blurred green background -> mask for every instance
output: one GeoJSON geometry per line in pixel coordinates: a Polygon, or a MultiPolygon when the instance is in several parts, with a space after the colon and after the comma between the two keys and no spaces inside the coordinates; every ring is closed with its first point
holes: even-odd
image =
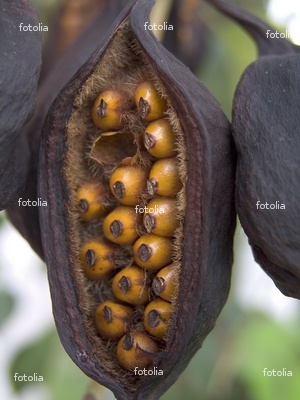
{"type": "MultiPolygon", "coordinates": [[[[300,344],[299,340],[300,320],[299,305],[296,300],[285,298],[254,262],[242,229],[238,225],[235,240],[235,262],[233,267],[232,288],[228,301],[219,318],[215,328],[205,341],[202,349],[197,353],[176,383],[161,399],[165,400],[283,400],[296,400],[300,398],[300,344]],[[263,369],[292,371],[292,376],[264,376],[263,369]]],[[[0,343],[2,354],[0,365],[0,398],[6,400],[83,400],[88,389],[97,390],[99,399],[113,399],[113,395],[106,389],[97,389],[69,358],[61,346],[52,319],[50,298],[47,285],[46,268],[6,220],[5,213],[0,212],[0,343]],[[20,374],[43,376],[43,382],[33,382],[15,381],[13,377],[16,372],[20,374]]],[[[199,19],[204,27],[206,48],[196,73],[220,102],[229,119],[232,100],[235,87],[244,69],[256,56],[255,46],[246,34],[235,24],[204,4],[199,11],[199,19]]],[[[34,0],[42,22],[50,26],[50,22],[61,2],[57,0],[34,0]]],[[[264,19],[270,21],[267,15],[268,2],[261,0],[250,1],[240,0],[235,2],[264,19]]]]}

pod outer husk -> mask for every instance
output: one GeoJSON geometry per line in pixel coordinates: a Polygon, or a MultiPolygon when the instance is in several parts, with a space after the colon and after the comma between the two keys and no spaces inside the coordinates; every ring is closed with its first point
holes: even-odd
{"type": "MultiPolygon", "coordinates": [[[[38,197],[37,191],[37,187],[39,163],[39,155],[40,141],[42,129],[46,116],[52,103],[61,90],[83,64],[99,46],[99,38],[102,39],[124,7],[124,0],[114,0],[114,3],[109,2],[103,11],[96,18],[92,25],[83,32],[80,36],[53,65],[51,71],[45,67],[43,70],[43,79],[38,88],[37,97],[37,103],[35,111],[31,121],[27,125],[25,131],[30,149],[30,156],[28,168],[28,174],[24,189],[20,195],[24,200],[36,201],[38,197]]],[[[14,201],[7,210],[7,212],[11,221],[21,234],[30,244],[34,251],[44,260],[44,256],[41,237],[38,207],[20,207],[17,201],[14,201]]],[[[55,35],[54,31],[50,29],[49,36],[51,41],[51,35],[55,35]]]]}
{"type": "Polygon", "coordinates": [[[268,39],[265,32],[275,33],[273,29],[257,18],[233,5],[217,0],[208,1],[222,12],[232,18],[248,31],[258,46],[260,57],[246,69],[239,82],[234,97],[232,119],[232,131],[238,155],[236,181],[236,203],[238,215],[251,244],[255,259],[272,279],[283,294],[300,299],[300,192],[299,188],[300,174],[300,138],[298,133],[300,124],[299,109],[300,82],[299,77],[300,57],[299,52],[300,48],[283,38],[268,39]],[[266,203],[273,204],[277,209],[267,209],[259,206],[266,203]]]}
{"type": "Polygon", "coordinates": [[[26,32],[20,30],[19,25],[38,25],[39,21],[35,10],[28,1],[8,0],[2,0],[0,7],[0,32],[1,36],[0,49],[1,58],[0,67],[1,80],[0,85],[0,184],[1,188],[0,197],[0,210],[8,207],[18,196],[24,185],[28,169],[29,149],[24,132],[24,125],[32,116],[35,106],[37,85],[41,64],[41,33],[36,31],[26,32]]]}
{"type": "Polygon", "coordinates": [[[214,325],[217,317],[226,300],[229,291],[232,260],[232,246],[235,223],[234,193],[235,155],[230,132],[230,126],[218,103],[203,85],[193,76],[189,70],[162,47],[144,26],[153,5],[152,1],[141,0],[132,2],[109,32],[108,37],[100,48],[79,71],[59,95],[50,110],[44,126],[40,157],[39,195],[48,200],[48,207],[41,210],[40,218],[43,244],[48,271],[55,320],[62,343],[73,360],[87,375],[111,389],[118,399],[158,399],[179,376],[214,325]],[[162,352],[157,367],[164,370],[164,376],[146,376],[134,390],[128,388],[126,376],[123,383],[118,382],[101,366],[101,354],[95,354],[85,332],[80,311],[80,291],[75,285],[71,273],[70,244],[66,236],[70,228],[67,216],[69,196],[63,174],[64,158],[67,150],[65,129],[72,112],[72,106],[79,90],[109,48],[119,24],[129,16],[130,25],[138,43],[144,51],[144,55],[166,89],[183,127],[188,156],[187,209],[184,221],[183,254],[176,327],[170,332],[166,351],[162,352]]]}

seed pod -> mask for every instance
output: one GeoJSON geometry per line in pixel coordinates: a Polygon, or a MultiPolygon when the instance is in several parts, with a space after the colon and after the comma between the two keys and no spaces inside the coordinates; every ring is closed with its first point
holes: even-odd
{"type": "MultiPolygon", "coordinates": [[[[232,259],[232,242],[235,220],[233,195],[234,181],[234,154],[228,122],[217,102],[204,86],[179,62],[164,49],[144,26],[154,2],[147,0],[139,0],[130,4],[108,34],[106,40],[61,92],[53,104],[45,122],[41,149],[39,191],[48,202],[48,207],[40,210],[43,246],[48,267],[54,314],[61,339],[70,356],[86,374],[112,390],[118,399],[158,399],[178,377],[212,328],[228,294],[232,259]],[[96,128],[91,118],[91,109],[99,93],[109,89],[124,89],[131,98],[141,82],[152,82],[158,94],[159,104],[163,98],[168,106],[162,115],[171,123],[175,138],[175,153],[179,163],[179,174],[182,187],[176,195],[176,212],[179,222],[178,233],[170,238],[144,234],[143,225],[137,224],[138,237],[135,244],[144,236],[157,238],[170,243],[171,257],[164,265],[177,262],[178,295],[172,300],[172,309],[163,341],[152,337],[145,331],[143,323],[144,305],[133,306],[133,320],[129,331],[118,343],[110,343],[98,334],[94,322],[95,304],[115,299],[111,281],[91,282],[83,273],[79,255],[82,243],[96,234],[101,238],[110,228],[105,219],[85,224],[80,221],[76,207],[76,188],[85,176],[109,182],[112,172],[128,157],[132,157],[132,165],[140,165],[149,170],[156,160],[144,147],[143,135],[147,124],[141,116],[137,107],[126,115],[124,128],[108,137],[102,128],[96,128]],[[158,368],[164,375],[134,375],[135,368],[158,368]],[[136,153],[131,154],[132,146],[118,146],[118,139],[132,131],[132,143],[136,153]],[[123,153],[120,160],[118,152],[123,153]]],[[[126,278],[119,285],[126,291],[129,285],[125,275],[126,270],[133,267],[134,249],[132,243],[116,243],[117,249],[125,251],[120,272],[126,278]]],[[[143,269],[142,273],[151,280],[154,273],[143,269]]],[[[140,206],[146,208],[149,200],[145,195],[140,206]]],[[[136,215],[138,208],[118,205],[112,212],[122,207],[133,209],[136,215]]],[[[111,201],[116,202],[115,197],[110,193],[111,201]]],[[[139,251],[143,258],[148,252],[139,251]]]]}
{"type": "Polygon", "coordinates": [[[284,295],[300,298],[300,226],[299,222],[300,206],[300,138],[297,132],[300,125],[300,116],[296,105],[300,96],[300,80],[299,76],[300,60],[300,48],[283,38],[276,38],[276,32],[266,24],[248,13],[232,5],[213,0],[209,2],[231,17],[250,33],[258,46],[260,57],[246,69],[237,87],[234,98],[232,124],[234,138],[238,153],[238,159],[236,181],[236,200],[238,215],[251,244],[255,259],[272,279],[284,295]]]}
{"type": "Polygon", "coordinates": [[[39,22],[36,11],[28,0],[2,0],[0,6],[0,21],[1,37],[0,50],[1,54],[0,69],[1,82],[0,103],[0,190],[0,211],[8,207],[20,194],[23,189],[29,169],[30,151],[27,138],[24,131],[24,126],[31,118],[35,107],[37,87],[41,64],[41,33],[36,31],[27,32],[21,31],[19,27],[34,26],[38,26],[39,22]]]}

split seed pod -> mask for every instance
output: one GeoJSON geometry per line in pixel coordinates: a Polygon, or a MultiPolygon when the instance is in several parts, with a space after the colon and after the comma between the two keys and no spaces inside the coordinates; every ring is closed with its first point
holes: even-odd
{"type": "MultiPolygon", "coordinates": [[[[228,122],[217,102],[205,87],[183,65],[164,49],[144,26],[153,5],[152,0],[133,1],[119,18],[101,46],[61,92],[51,107],[44,126],[40,161],[39,194],[48,201],[48,206],[41,210],[41,226],[43,245],[48,269],[54,316],[61,340],[72,359],[89,377],[110,388],[118,399],[158,399],[179,376],[213,327],[229,292],[235,215],[233,198],[235,159],[228,122]],[[139,236],[158,237],[171,243],[172,250],[163,267],[176,262],[176,292],[172,298],[170,315],[167,319],[163,340],[152,336],[145,330],[143,322],[145,306],[156,297],[150,288],[152,279],[157,272],[151,271],[151,265],[139,270],[142,274],[141,287],[133,296],[139,297],[145,284],[148,297],[145,304],[131,305],[134,309],[129,331],[118,342],[108,341],[97,332],[93,317],[98,305],[104,301],[117,301],[112,288],[112,281],[91,282],[84,274],[80,259],[80,250],[82,243],[92,238],[103,240],[104,232],[114,232],[114,226],[104,226],[107,216],[95,222],[82,222],[79,217],[76,196],[78,185],[91,177],[107,186],[113,203],[117,199],[109,188],[110,176],[119,165],[133,164],[149,171],[155,160],[144,147],[144,133],[149,122],[145,119],[144,110],[147,105],[139,92],[138,104],[122,117],[123,127],[107,133],[93,123],[91,115],[94,102],[104,90],[124,88],[129,99],[133,99],[141,82],[151,82],[156,93],[151,99],[159,98],[157,118],[166,118],[171,124],[176,138],[174,152],[178,160],[178,170],[181,184],[175,197],[177,203],[174,215],[179,222],[172,237],[163,238],[152,234],[147,235],[141,217],[132,226],[139,236]],[[142,375],[133,373],[135,368],[156,368],[163,373],[142,375]],[[124,139],[131,142],[131,146],[118,146],[118,141],[124,139]]],[[[120,276],[114,288],[128,293],[135,278],[128,280],[124,272],[133,267],[134,243],[116,243],[122,256],[115,267],[115,276],[120,276]]],[[[137,197],[140,203],[135,206],[116,206],[139,213],[141,209],[147,210],[149,196],[143,184],[137,197]]]]}
{"type": "Polygon", "coordinates": [[[300,299],[300,177],[300,137],[299,133],[300,121],[299,105],[300,91],[300,48],[283,38],[276,38],[276,32],[262,21],[237,7],[221,1],[209,0],[215,7],[232,18],[248,31],[257,44],[260,57],[246,69],[236,89],[233,104],[232,129],[238,155],[236,183],[236,203],[238,215],[251,244],[255,259],[272,279],[283,294],[300,299]]]}

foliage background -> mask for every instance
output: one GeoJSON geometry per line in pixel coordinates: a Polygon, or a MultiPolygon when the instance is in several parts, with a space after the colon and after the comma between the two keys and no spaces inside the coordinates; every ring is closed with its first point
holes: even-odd
{"type": "MultiPolygon", "coordinates": [[[[232,288],[228,301],[218,320],[215,328],[174,386],[163,396],[162,400],[241,400],[280,400],[284,399],[297,400],[300,395],[300,345],[298,334],[300,326],[299,303],[282,295],[254,261],[242,229],[238,225],[235,238],[235,262],[233,267],[232,288]],[[292,371],[293,377],[264,377],[263,368],[292,371]]],[[[47,283],[46,268],[32,252],[27,244],[6,220],[5,213],[0,212],[0,398],[6,400],[64,400],[68,399],[82,400],[87,390],[98,390],[98,399],[113,399],[112,394],[104,388],[100,390],[75,366],[62,348],[55,329],[51,313],[51,304],[47,283]],[[43,376],[43,382],[14,381],[14,373],[43,376]]],[[[232,98],[236,84],[247,65],[255,59],[256,53],[253,43],[239,27],[204,4],[200,18],[206,29],[207,48],[197,75],[218,99],[230,119],[232,98]]],[[[41,21],[47,25],[59,4],[59,0],[33,0],[39,11],[41,21]]],[[[235,2],[266,20],[266,2],[259,0],[252,1],[240,0],[235,2]]]]}

